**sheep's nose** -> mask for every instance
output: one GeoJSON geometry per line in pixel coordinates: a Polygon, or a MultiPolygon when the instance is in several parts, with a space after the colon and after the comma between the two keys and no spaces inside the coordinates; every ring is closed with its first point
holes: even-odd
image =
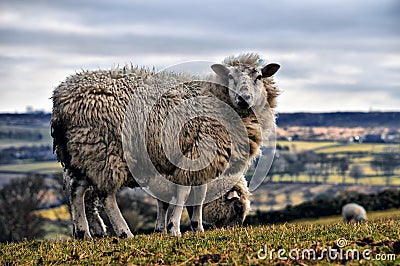
{"type": "Polygon", "coordinates": [[[252,98],[251,97],[250,95],[243,95],[239,96],[239,97],[246,101],[248,101],[252,98]]]}
{"type": "Polygon", "coordinates": [[[236,199],[234,203],[234,209],[237,215],[238,214],[242,214],[244,210],[244,208],[243,204],[240,200],[236,199]]]}
{"type": "Polygon", "coordinates": [[[242,108],[246,109],[250,107],[251,101],[252,99],[251,95],[247,94],[238,94],[236,97],[236,102],[240,108],[242,108]]]}

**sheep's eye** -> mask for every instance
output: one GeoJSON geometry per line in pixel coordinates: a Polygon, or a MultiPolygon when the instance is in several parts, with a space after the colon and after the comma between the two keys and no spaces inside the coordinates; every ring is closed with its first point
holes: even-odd
{"type": "Polygon", "coordinates": [[[262,75],[258,75],[256,79],[257,80],[255,81],[260,80],[262,79],[262,75]]]}
{"type": "Polygon", "coordinates": [[[234,77],[230,74],[228,74],[228,78],[232,80],[233,78],[234,77]]]}

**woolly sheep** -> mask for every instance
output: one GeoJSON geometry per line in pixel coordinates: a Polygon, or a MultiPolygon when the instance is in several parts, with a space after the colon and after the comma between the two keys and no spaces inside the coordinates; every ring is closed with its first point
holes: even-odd
{"type": "MultiPolygon", "coordinates": [[[[51,122],[54,151],[64,167],[64,177],[69,196],[74,229],[74,237],[79,238],[91,238],[88,220],[97,220],[96,214],[86,218],[84,195],[89,189],[93,189],[104,208],[117,235],[121,237],[133,237],[133,236],[116,203],[115,194],[121,186],[134,187],[140,186],[135,178],[140,176],[141,169],[130,169],[126,161],[129,156],[124,153],[122,141],[122,124],[126,113],[139,117],[142,113],[126,112],[131,100],[138,100],[145,105],[148,99],[133,99],[136,90],[145,91],[150,98],[156,85],[170,78],[173,85],[183,82],[182,86],[175,87],[162,96],[149,115],[150,125],[147,129],[149,138],[147,144],[148,153],[160,174],[170,181],[184,186],[179,187],[176,193],[176,200],[171,217],[166,227],[171,235],[180,236],[180,222],[183,206],[189,195],[191,186],[201,187],[199,199],[204,199],[207,191],[207,183],[215,179],[229,167],[232,175],[240,176],[246,168],[252,158],[258,154],[264,133],[275,126],[275,114],[276,98],[279,92],[275,86],[272,77],[280,67],[276,63],[259,67],[260,57],[255,54],[244,54],[237,57],[229,57],[221,64],[212,65],[213,71],[217,74],[216,81],[221,85],[183,80],[174,81],[174,75],[158,75],[153,71],[142,68],[125,68],[121,71],[84,71],[69,77],[53,91],[53,110],[51,122]],[[249,151],[231,151],[229,134],[220,124],[211,119],[194,119],[192,123],[183,128],[185,137],[180,136],[179,142],[187,153],[183,154],[190,159],[197,159],[200,155],[198,135],[213,139],[217,149],[216,155],[208,166],[198,171],[183,170],[170,163],[163,151],[160,129],[168,112],[184,100],[194,96],[201,96],[217,98],[232,107],[239,115],[246,129],[249,151]],[[256,117],[251,108],[266,108],[261,117],[256,117]]],[[[192,225],[196,231],[203,231],[202,220],[203,201],[197,206],[193,206],[192,225]]],[[[158,199],[158,211],[156,229],[161,230],[160,225],[165,226],[161,221],[165,216],[165,203],[158,199]]],[[[211,110],[213,106],[205,106],[211,110]]]]}
{"type": "MultiPolygon", "coordinates": [[[[213,201],[208,203],[204,204],[203,209],[203,220],[205,223],[218,228],[228,226],[233,226],[242,225],[246,217],[250,210],[250,202],[249,198],[250,194],[248,190],[247,182],[243,176],[238,182],[234,184],[232,188],[222,197],[220,197],[213,201]]],[[[189,215],[189,217],[192,212],[192,207],[187,207],[189,215]]]]}
{"type": "MultiPolygon", "coordinates": [[[[248,191],[247,182],[243,176],[233,186],[223,197],[220,197],[208,203],[204,204],[203,209],[203,222],[213,228],[219,228],[229,226],[237,226],[242,225],[246,217],[250,210],[250,192],[248,191]]],[[[86,214],[87,218],[92,235],[96,237],[103,237],[107,235],[107,230],[105,224],[99,214],[99,208],[101,205],[92,189],[85,194],[86,214]]],[[[165,232],[165,226],[166,218],[165,216],[164,221],[160,220],[156,220],[164,225],[156,225],[156,229],[159,228],[158,231],[165,232]]],[[[192,218],[193,208],[192,206],[187,206],[188,213],[190,219],[192,218]]],[[[167,203],[164,208],[168,208],[167,203]]]]}
{"type": "Polygon", "coordinates": [[[352,220],[353,220],[358,223],[361,222],[365,222],[367,219],[366,211],[362,206],[355,203],[351,203],[344,205],[342,209],[342,213],[343,221],[347,223],[348,223],[352,220]]]}

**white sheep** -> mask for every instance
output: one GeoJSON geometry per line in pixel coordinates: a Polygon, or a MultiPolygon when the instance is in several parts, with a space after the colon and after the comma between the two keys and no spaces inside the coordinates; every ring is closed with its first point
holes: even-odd
{"type": "MultiPolygon", "coordinates": [[[[159,75],[153,71],[142,68],[126,68],[122,71],[85,71],[69,77],[53,91],[53,110],[51,122],[55,151],[64,168],[64,177],[69,196],[74,229],[74,236],[78,238],[91,238],[88,221],[85,212],[85,194],[91,187],[103,206],[117,235],[121,237],[129,237],[133,236],[116,203],[115,194],[122,186],[138,187],[146,168],[141,162],[142,149],[132,153],[135,148],[135,139],[127,142],[130,149],[124,149],[122,139],[126,129],[132,134],[144,133],[135,131],[135,125],[146,124],[146,148],[151,161],[158,173],[168,181],[180,185],[175,192],[174,206],[171,217],[167,225],[162,222],[165,217],[165,202],[158,200],[158,213],[156,230],[164,230],[165,226],[172,235],[179,236],[182,209],[192,189],[197,188],[199,203],[193,207],[192,225],[196,231],[203,231],[202,220],[202,212],[208,183],[215,180],[225,173],[239,180],[249,163],[258,153],[264,134],[275,126],[275,109],[278,92],[271,76],[275,74],[279,68],[278,64],[259,65],[260,57],[255,54],[245,54],[238,57],[229,57],[221,64],[211,65],[216,75],[214,82],[194,81],[190,78],[169,73],[159,75]],[[211,152],[204,148],[203,138],[213,140],[215,155],[206,167],[196,170],[179,167],[170,161],[164,151],[162,129],[169,112],[187,100],[196,97],[208,99],[208,104],[201,107],[209,113],[214,112],[215,99],[223,102],[236,111],[246,131],[247,151],[241,143],[236,150],[231,147],[231,138],[236,132],[229,132],[217,121],[211,118],[204,117],[192,119],[181,128],[182,134],[176,139],[169,139],[166,144],[178,142],[184,157],[194,161],[211,152]],[[132,106],[132,101],[150,110],[148,120],[144,120],[142,112],[135,111],[136,106],[132,106]],[[163,91],[153,106],[145,106],[158,88],[163,91]],[[124,128],[123,122],[128,117],[134,126],[124,128]],[[138,91],[144,92],[144,98],[134,98],[138,91]],[[256,116],[253,110],[262,110],[262,116],[256,116]]],[[[162,187],[165,183],[164,179],[156,178],[145,181],[155,187],[162,187]]],[[[193,104],[187,108],[195,111],[198,106],[193,104]]],[[[91,215],[90,220],[96,220],[98,215],[91,215]]],[[[179,120],[180,116],[174,118],[179,120]]]]}
{"type": "MultiPolygon", "coordinates": [[[[204,222],[218,228],[228,226],[235,226],[242,225],[246,217],[250,210],[250,199],[249,201],[250,192],[248,191],[247,182],[243,176],[237,183],[235,179],[235,183],[232,187],[224,196],[220,197],[215,200],[208,203],[204,204],[203,211],[203,218],[204,222]]],[[[191,214],[191,208],[187,206],[188,210],[188,213],[191,214]]]]}
{"type": "Polygon", "coordinates": [[[366,211],[362,206],[355,203],[349,203],[345,205],[344,205],[342,209],[342,213],[343,221],[347,223],[350,223],[351,220],[353,220],[358,223],[361,222],[365,222],[367,219],[367,215],[366,211]]]}

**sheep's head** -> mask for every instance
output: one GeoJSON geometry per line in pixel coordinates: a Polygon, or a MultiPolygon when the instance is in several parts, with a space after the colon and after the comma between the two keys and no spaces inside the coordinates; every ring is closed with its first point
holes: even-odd
{"type": "Polygon", "coordinates": [[[243,178],[243,181],[238,182],[235,186],[222,197],[215,200],[204,205],[203,212],[203,217],[205,222],[213,225],[217,227],[233,226],[242,225],[247,215],[250,210],[249,192],[247,188],[246,182],[243,178]]]}
{"type": "Polygon", "coordinates": [[[275,74],[280,67],[278,64],[272,63],[262,67],[257,67],[246,64],[239,64],[235,66],[230,66],[222,64],[213,64],[211,67],[214,72],[220,77],[229,88],[229,96],[232,103],[235,108],[246,109],[262,104],[266,93],[264,86],[263,79],[268,78],[275,74]]]}

